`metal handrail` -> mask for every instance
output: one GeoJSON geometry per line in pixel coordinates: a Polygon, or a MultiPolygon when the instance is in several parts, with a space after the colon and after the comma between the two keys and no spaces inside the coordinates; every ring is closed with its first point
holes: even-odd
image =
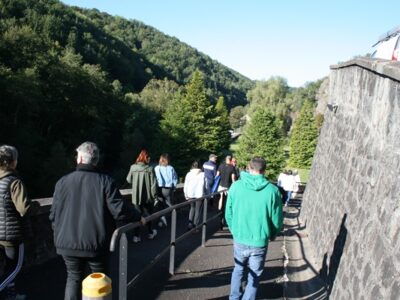
{"type": "MultiPolygon", "coordinates": [[[[172,206],[155,213],[145,218],[146,223],[150,222],[159,218],[162,216],[167,214],[175,210],[182,208],[191,204],[192,203],[202,200],[207,199],[223,192],[217,192],[209,195],[198,198],[189,199],[186,201],[172,206]]],[[[139,221],[127,224],[116,229],[113,233],[110,244],[110,251],[113,252],[115,251],[116,242],[119,237],[124,233],[128,233],[132,231],[136,228],[143,225],[139,221]]]]}
{"type": "Polygon", "coordinates": [[[151,215],[145,218],[146,223],[157,219],[166,214],[170,213],[172,214],[171,229],[171,235],[170,244],[158,254],[146,268],[142,272],[138,274],[128,283],[127,273],[128,255],[128,243],[127,234],[131,232],[142,225],[140,222],[136,222],[125,225],[115,230],[113,233],[110,244],[110,251],[114,253],[118,240],[119,242],[119,299],[126,300],[128,288],[136,281],[139,276],[149,269],[165,255],[170,249],[169,273],[174,276],[175,262],[175,248],[177,243],[189,236],[192,231],[202,227],[202,246],[205,247],[206,235],[206,229],[207,223],[221,215],[222,211],[208,219],[207,218],[207,203],[210,198],[216,195],[221,194],[228,190],[224,189],[217,192],[198,198],[194,198],[167,208],[151,215]],[[198,201],[203,201],[203,222],[199,225],[187,232],[176,238],[177,210],[187,206],[198,201]]]}

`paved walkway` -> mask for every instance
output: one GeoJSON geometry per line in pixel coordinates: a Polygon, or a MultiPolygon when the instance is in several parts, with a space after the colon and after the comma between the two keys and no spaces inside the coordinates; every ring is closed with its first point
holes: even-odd
{"type": "MultiPolygon", "coordinates": [[[[221,231],[216,231],[208,240],[205,247],[198,247],[189,255],[180,260],[174,276],[163,276],[168,270],[165,262],[156,267],[139,281],[130,292],[130,299],[223,299],[227,299],[229,295],[231,274],[233,267],[233,254],[232,237],[228,230],[225,229],[221,231]]],[[[282,245],[283,237],[280,237],[270,244],[265,266],[266,268],[262,277],[257,299],[283,299],[283,288],[282,284],[276,282],[281,281],[283,273],[282,245]]],[[[210,226],[218,227],[218,223],[210,226]]],[[[200,235],[195,238],[200,239],[200,235]]]]}
{"type": "Polygon", "coordinates": [[[285,259],[284,263],[285,267],[284,271],[285,275],[284,292],[285,299],[289,299],[298,300],[302,299],[313,300],[321,300],[328,299],[324,283],[320,278],[320,272],[315,262],[312,249],[305,226],[301,222],[299,217],[300,215],[302,200],[301,195],[297,195],[297,199],[291,201],[290,206],[285,208],[284,231],[284,245],[283,250],[285,259]]]}
{"type": "MultiPolygon", "coordinates": [[[[233,266],[232,239],[228,229],[219,230],[219,223],[217,219],[209,224],[207,231],[207,242],[206,247],[201,247],[201,232],[193,234],[185,240],[177,244],[176,251],[176,268],[174,277],[168,274],[169,255],[167,255],[146,272],[142,274],[129,291],[129,299],[227,299],[229,292],[230,278],[233,266]]],[[[28,299],[52,300],[63,299],[66,277],[66,271],[62,260],[59,258],[22,273],[17,283],[28,296],[28,299]]],[[[147,240],[143,231],[142,242],[138,244],[129,243],[128,277],[132,278],[141,273],[144,268],[156,257],[158,253],[169,244],[170,228],[160,229],[157,237],[153,240],[147,240]]],[[[280,280],[283,273],[283,264],[281,248],[283,237],[278,237],[276,241],[270,244],[266,262],[266,269],[263,275],[259,292],[259,299],[282,299],[283,291],[282,284],[276,282],[280,280]]],[[[178,213],[178,236],[186,231],[187,209],[178,213]]],[[[111,263],[111,273],[114,280],[113,292],[117,292],[117,257],[114,256],[111,263]]],[[[215,210],[210,212],[216,214],[215,210]]]]}

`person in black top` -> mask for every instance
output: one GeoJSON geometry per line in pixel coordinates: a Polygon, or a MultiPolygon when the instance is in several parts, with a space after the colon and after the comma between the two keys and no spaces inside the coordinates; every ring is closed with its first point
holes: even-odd
{"type": "Polygon", "coordinates": [[[93,142],[85,142],[77,148],[77,167],[75,171],[64,176],[56,183],[49,220],[53,223],[54,241],[57,254],[62,255],[67,271],[67,281],[65,291],[65,300],[76,300],[81,299],[81,284],[87,262],[92,272],[98,272],[105,273],[109,252],[109,247],[111,236],[117,225],[140,220],[144,224],[144,219],[129,200],[123,199],[112,178],[107,175],[100,173],[96,167],[99,159],[99,148],[93,142]]]}
{"type": "Polygon", "coordinates": [[[220,165],[218,169],[217,175],[220,175],[220,183],[218,189],[218,191],[224,191],[221,194],[218,205],[218,210],[222,211],[221,228],[223,227],[225,223],[223,218],[224,214],[225,203],[225,198],[227,194],[227,190],[229,189],[231,185],[236,179],[236,172],[235,167],[231,164],[232,157],[231,155],[227,155],[225,159],[225,162],[220,165]]]}

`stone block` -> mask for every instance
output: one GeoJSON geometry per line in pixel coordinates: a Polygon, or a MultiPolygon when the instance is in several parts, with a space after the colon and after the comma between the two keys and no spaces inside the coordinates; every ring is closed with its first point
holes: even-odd
{"type": "Polygon", "coordinates": [[[400,298],[400,284],[399,280],[397,280],[393,282],[390,292],[390,300],[399,300],[400,298]]]}
{"type": "Polygon", "coordinates": [[[384,299],[384,298],[381,292],[381,289],[379,285],[375,285],[371,292],[370,297],[370,299],[384,299]]]}

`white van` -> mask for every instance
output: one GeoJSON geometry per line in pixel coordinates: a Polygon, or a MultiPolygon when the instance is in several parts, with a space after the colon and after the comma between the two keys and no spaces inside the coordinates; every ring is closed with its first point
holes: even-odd
{"type": "Polygon", "coordinates": [[[373,45],[376,49],[372,56],[372,57],[376,58],[392,60],[396,61],[400,61],[400,25],[380,37],[378,42],[373,45]]]}

